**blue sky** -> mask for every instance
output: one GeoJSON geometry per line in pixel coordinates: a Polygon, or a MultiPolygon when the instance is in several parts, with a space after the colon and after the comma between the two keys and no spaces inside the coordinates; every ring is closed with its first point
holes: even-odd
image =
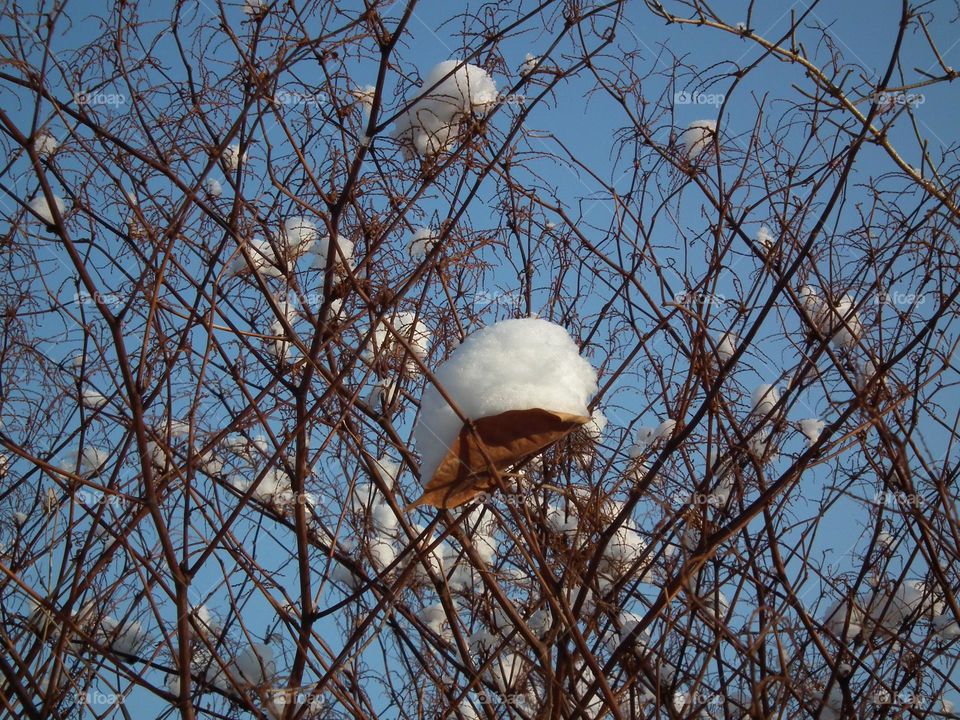
{"type": "MultiPolygon", "coordinates": [[[[654,99],[684,93],[708,100],[726,98],[720,129],[731,150],[742,146],[757,120],[761,103],[768,122],[789,112],[785,102],[811,87],[798,68],[768,57],[731,91],[731,80],[720,75],[759,58],[759,48],[744,39],[708,29],[671,27],[651,18],[643,3],[629,4],[616,41],[597,65],[609,71],[621,49],[642,49],[636,72],[653,74],[643,82],[644,95],[654,99]],[[707,68],[719,79],[713,83],[692,83],[693,70],[707,68]],[[676,56],[692,70],[674,79],[666,74],[676,56]]],[[[616,133],[626,122],[614,103],[600,93],[587,97],[592,79],[585,73],[559,84],[557,92],[528,118],[526,127],[550,132],[615,189],[627,191],[633,158],[617,157],[616,133]]],[[[875,76],[885,69],[899,16],[897,3],[860,1],[819,5],[807,22],[828,28],[826,36],[847,62],[855,62],[875,76]]],[[[704,235],[711,215],[701,211],[702,198],[689,188],[674,205],[677,221],[658,219],[651,225],[651,239],[661,247],[660,260],[674,259],[678,268],[669,275],[673,292],[683,289],[683,276],[693,280],[703,271],[704,251],[690,241],[704,235]]],[[[543,159],[534,164],[586,234],[604,243],[616,210],[587,172],[543,159]]],[[[464,55],[454,31],[456,25],[437,22],[451,13],[450,3],[440,0],[418,3],[401,55],[424,76],[435,63],[464,55]]],[[[956,90],[945,84],[921,89],[922,99],[915,109],[918,127],[934,156],[956,149],[956,90]]],[[[608,431],[612,446],[636,424],[658,422],[663,416],[647,410],[638,387],[625,383],[612,388],[602,406],[612,422],[608,431]]],[[[773,322],[761,351],[751,356],[752,368],[735,378],[749,391],[756,383],[773,380],[795,361],[791,347],[774,338],[777,327],[773,322]]],[[[535,29],[504,42],[499,49],[511,75],[493,71],[499,88],[507,89],[517,81],[516,70],[528,52],[539,56],[551,42],[551,31],[535,29]]],[[[862,541],[863,528],[852,523],[831,523],[816,538],[826,562],[844,567],[849,550],[862,541]]],[[[718,106],[708,103],[677,104],[665,110],[654,129],[653,139],[663,143],[693,120],[718,117],[718,106]]],[[[802,13],[806,4],[760,3],[751,28],[774,41],[788,28],[791,10],[802,13]]],[[[58,247],[42,247],[44,280],[61,298],[73,296],[72,273],[58,247]]],[[[71,50],[89,38],[96,26],[80,5],[67,5],[75,24],[54,43],[58,57],[71,61],[71,50]]],[[[870,186],[895,167],[879,149],[869,146],[862,151],[852,184],[870,186]]],[[[484,279],[490,297],[509,297],[517,282],[493,247],[487,258],[496,269],[484,279]]],[[[912,32],[905,41],[903,65],[936,72],[938,67],[922,36],[912,32]]],[[[757,260],[745,253],[731,265],[716,294],[736,295],[736,285],[757,273],[757,260]]],[[[958,25],[941,23],[929,28],[948,64],[960,57],[958,25]]],[[[495,198],[486,184],[468,215],[475,227],[498,228],[502,221],[490,210],[495,198]]],[[[10,115],[25,133],[33,122],[30,98],[17,98],[6,84],[1,91],[10,115]]],[[[908,123],[901,120],[890,133],[908,163],[920,165],[920,152],[908,123]]],[[[36,192],[36,181],[26,173],[11,185],[10,175],[3,178],[5,215],[14,208],[10,194],[25,200],[36,192]]],[[[77,327],[65,327],[65,334],[43,348],[54,359],[71,357],[79,351],[77,327]]],[[[272,624],[272,613],[257,599],[244,609],[244,618],[261,637],[272,624]]],[[[171,67],[171,78],[182,79],[185,75],[169,35],[158,45],[157,56],[171,67]]],[[[245,528],[267,562],[276,548],[267,528],[245,528]]],[[[450,209],[441,198],[429,193],[419,207],[426,218],[442,219],[450,209]]],[[[376,65],[355,60],[350,77],[358,86],[375,81],[376,65]]],[[[812,31],[797,35],[822,67],[829,53],[812,31]]],[[[181,27],[208,21],[214,8],[203,2],[189,7],[181,27]]],[[[858,217],[853,201],[836,214],[837,233],[857,227],[858,217]]],[[[812,394],[799,401],[796,412],[822,413],[827,410],[822,398],[812,394]]],[[[121,281],[121,269],[98,259],[100,274],[106,288],[121,281]]],[[[102,205],[114,208],[120,224],[119,188],[100,187],[102,205]]],[[[770,208],[759,207],[744,224],[749,233],[771,220],[770,208]]],[[[946,437],[935,432],[924,436],[934,457],[945,452],[946,437]]],[[[160,705],[138,690],[133,701],[139,710],[160,713],[160,705]]],[[[397,108],[396,77],[387,77],[385,99],[387,109],[397,108]]],[[[800,147],[804,139],[802,127],[784,133],[786,148],[800,147]]],[[[209,68],[220,73],[235,59],[226,41],[217,52],[224,65],[209,68]]],[[[583,317],[599,311],[604,299],[599,293],[595,302],[585,302],[576,309],[583,317]]],[[[830,483],[826,465],[803,479],[805,484],[830,483]]],[[[530,149],[557,150],[551,139],[528,139],[530,149]]],[[[488,320],[510,313],[507,303],[498,303],[487,313],[488,320]]],[[[238,28],[242,15],[238,7],[227,7],[226,18],[238,28]]],[[[206,600],[207,577],[199,576],[195,601],[206,600]]],[[[168,10],[144,6],[140,13],[163,20],[168,10]]],[[[261,151],[253,149],[254,172],[265,174],[261,151]]],[[[59,331],[52,313],[42,329],[52,337],[59,331]]],[[[228,600],[220,588],[210,604],[224,609],[228,600]]],[[[278,572],[279,583],[295,587],[295,577],[278,572]]],[[[669,192],[670,177],[664,172],[662,185],[649,190],[669,192]]],[[[108,84],[102,92],[123,95],[127,89],[108,84]]],[[[719,313],[714,328],[723,329],[731,316],[719,313]]],[[[849,514],[864,516],[857,501],[850,500],[849,514]]],[[[333,621],[327,625],[333,644],[340,635],[333,621]]],[[[62,138],[64,128],[55,120],[50,128],[62,138]]],[[[282,136],[272,127],[265,130],[276,143],[282,136]]],[[[805,595],[800,599],[814,607],[819,598],[805,595]]],[[[221,111],[225,121],[233,118],[229,104],[221,111]]],[[[58,96],[67,97],[72,90],[55,86],[58,96]]],[[[496,128],[507,128],[505,116],[493,122],[496,128]]],[[[642,164],[655,162],[653,153],[640,157],[642,164]]],[[[208,418],[215,420],[220,410],[211,407],[208,418]]],[[[570,46],[563,43],[557,52],[570,54],[570,46]]],[[[216,569],[210,569],[210,583],[219,578],[216,569]]],[[[395,2],[389,13],[398,13],[402,5],[395,2]]],[[[125,113],[124,105],[104,112],[125,113]]],[[[192,169],[201,171],[201,156],[192,169]]],[[[170,190],[159,182],[154,189],[170,190]]]]}

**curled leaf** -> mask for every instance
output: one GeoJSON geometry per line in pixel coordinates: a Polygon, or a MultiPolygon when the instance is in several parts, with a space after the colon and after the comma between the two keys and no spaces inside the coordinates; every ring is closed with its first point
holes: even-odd
{"type": "Polygon", "coordinates": [[[473,430],[465,423],[433,476],[425,486],[423,496],[407,507],[407,511],[422,505],[429,505],[439,508],[453,508],[468,502],[479,494],[497,489],[493,469],[502,470],[558,441],[577,428],[589,422],[592,418],[537,408],[521,410],[512,410],[473,421],[473,430]]]}

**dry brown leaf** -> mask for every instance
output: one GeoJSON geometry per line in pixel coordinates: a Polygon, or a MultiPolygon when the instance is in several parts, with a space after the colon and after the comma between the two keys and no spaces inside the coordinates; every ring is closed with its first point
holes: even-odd
{"type": "Polygon", "coordinates": [[[440,508],[453,508],[468,502],[479,494],[496,489],[495,478],[481,448],[486,451],[496,470],[502,470],[558,441],[577,428],[590,421],[589,417],[535,408],[523,410],[513,410],[474,421],[475,433],[464,425],[431,480],[425,485],[422,497],[408,506],[407,511],[423,504],[440,508]]]}

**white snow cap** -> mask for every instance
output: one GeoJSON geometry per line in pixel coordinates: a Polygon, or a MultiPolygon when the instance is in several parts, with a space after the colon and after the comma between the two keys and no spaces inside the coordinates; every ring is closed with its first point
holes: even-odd
{"type": "Polygon", "coordinates": [[[245,151],[241,156],[240,151],[239,144],[233,144],[226,147],[223,151],[221,157],[227,169],[231,171],[236,171],[241,161],[246,161],[247,155],[245,151]]]}
{"type": "Polygon", "coordinates": [[[756,238],[757,243],[766,249],[770,249],[775,245],[776,241],[771,231],[768,226],[762,225],[757,233],[756,238]]]}
{"type": "Polygon", "coordinates": [[[726,363],[732,358],[736,351],[736,345],[739,339],[736,334],[731,331],[726,331],[717,341],[716,353],[721,363],[726,363]]]}
{"type": "MultiPolygon", "coordinates": [[[[436,371],[437,380],[468,419],[480,419],[512,410],[541,409],[583,416],[591,415],[586,405],[597,388],[597,373],[587,360],[580,356],[578,347],[564,328],[549,321],[537,318],[504,320],[480,330],[468,337],[436,371]]],[[[460,430],[463,423],[432,383],[425,389],[421,401],[420,417],[414,429],[416,446],[422,457],[421,474],[424,479],[431,478],[460,430]]]]}
{"type": "Polygon", "coordinates": [[[799,423],[800,429],[806,438],[808,446],[815,444],[819,438],[821,433],[825,426],[825,422],[817,418],[802,419],[799,423]]]}
{"type": "Polygon", "coordinates": [[[268,645],[255,643],[242,650],[237,657],[235,663],[240,675],[253,685],[260,685],[272,678],[276,673],[275,653],[268,645]]]}
{"type": "Polygon", "coordinates": [[[55,137],[47,130],[41,130],[34,138],[34,147],[36,154],[42,158],[47,158],[53,155],[59,147],[59,143],[55,137]]]}
{"type": "Polygon", "coordinates": [[[413,147],[419,155],[431,155],[443,150],[454,140],[459,123],[465,115],[485,113],[497,100],[497,91],[495,82],[484,69],[474,65],[454,60],[449,60],[440,63],[433,68],[418,91],[417,96],[408,110],[397,119],[394,134],[395,138],[413,147]]]}
{"type": "MultiPolygon", "coordinates": [[[[41,194],[30,200],[29,205],[30,210],[37,215],[48,225],[52,225],[54,222],[53,212],[45,196],[41,194]]],[[[52,196],[55,205],[61,217],[65,214],[66,207],[63,199],[56,195],[52,196]]]]}
{"type": "Polygon", "coordinates": [[[147,640],[147,634],[139,622],[135,621],[125,623],[108,615],[103,617],[97,639],[102,642],[106,641],[112,650],[129,655],[135,655],[147,640]]]}
{"type": "Polygon", "coordinates": [[[849,294],[844,294],[837,299],[837,304],[831,307],[827,300],[819,295],[816,289],[808,285],[803,285],[799,291],[801,301],[815,328],[821,333],[828,336],[834,347],[844,350],[852,350],[864,333],[864,327],[858,314],[854,310],[855,302],[849,294]]]}
{"type": "Polygon", "coordinates": [[[82,394],[82,402],[84,406],[93,409],[100,409],[108,404],[108,398],[101,393],[93,389],[85,389],[82,394]]]}
{"type": "Polygon", "coordinates": [[[367,84],[361,87],[356,87],[349,91],[352,96],[362,105],[365,113],[369,113],[372,108],[376,90],[374,85],[367,84]]]}
{"type": "MultiPolygon", "coordinates": [[[[410,562],[415,563],[414,576],[414,581],[423,584],[432,584],[431,573],[438,576],[443,576],[445,571],[445,563],[444,558],[450,555],[449,544],[444,541],[437,544],[432,549],[428,549],[436,542],[436,538],[429,538],[416,543],[416,551],[410,554],[410,562]]],[[[416,525],[412,527],[418,535],[422,532],[422,527],[416,525]]]]}
{"type": "MultiPolygon", "coordinates": [[[[286,339],[287,335],[284,323],[276,316],[270,327],[270,333],[274,338],[268,341],[268,349],[281,363],[293,359],[300,353],[296,352],[290,354],[292,342],[286,339]]],[[[277,298],[276,301],[287,324],[292,327],[297,319],[297,313],[295,308],[288,298],[277,298]]]]}
{"type": "Polygon", "coordinates": [[[440,237],[432,230],[428,228],[421,228],[412,237],[408,244],[408,251],[411,258],[416,260],[423,259],[432,249],[440,237]]]}
{"type": "Polygon", "coordinates": [[[637,429],[637,436],[636,445],[644,449],[656,441],[657,437],[656,433],[658,428],[647,426],[642,426],[637,429]]]}
{"type": "Polygon", "coordinates": [[[295,257],[310,250],[316,241],[318,234],[316,224],[303,216],[293,216],[285,220],[281,232],[279,244],[291,255],[295,257]]]}
{"type": "Polygon", "coordinates": [[[604,556],[612,562],[632,565],[639,560],[647,546],[639,532],[633,528],[623,525],[618,527],[604,551],[604,556]]]}
{"type": "Polygon", "coordinates": [[[669,418],[655,427],[647,426],[640,426],[637,430],[636,441],[630,450],[630,456],[634,458],[639,457],[651,446],[658,442],[669,438],[675,430],[677,423],[675,419],[669,418]]]}
{"type": "Polygon", "coordinates": [[[213,178],[207,178],[204,182],[204,188],[206,193],[213,198],[219,198],[222,194],[222,186],[220,182],[213,178]]]}
{"type": "Polygon", "coordinates": [[[798,292],[802,306],[815,327],[819,329],[821,322],[821,317],[824,310],[825,303],[816,289],[810,285],[802,285],[798,292]]]}
{"type": "Polygon", "coordinates": [[[526,664],[522,655],[512,652],[502,652],[491,659],[491,664],[486,673],[488,678],[498,690],[505,693],[513,689],[520,681],[526,664]]]}
{"type": "Polygon", "coordinates": [[[686,155],[689,161],[694,162],[709,149],[711,149],[717,135],[717,125],[715,120],[709,119],[692,121],[681,134],[680,139],[683,144],[686,155]]]}
{"type": "Polygon", "coordinates": [[[947,614],[937,616],[933,619],[931,624],[932,628],[941,639],[948,640],[952,640],[960,636],[960,626],[954,618],[952,614],[948,612],[947,614]]]}
{"type": "Polygon", "coordinates": [[[752,414],[759,416],[766,416],[773,410],[779,400],[779,392],[775,386],[770,384],[760,384],[754,391],[752,395],[752,414]]]}
{"type": "Polygon", "coordinates": [[[607,417],[600,410],[595,410],[592,415],[590,422],[585,425],[584,429],[594,442],[598,442],[601,440],[604,430],[608,423],[607,417]]]}
{"type": "Polygon", "coordinates": [[[220,633],[221,628],[219,624],[215,619],[208,607],[204,604],[199,605],[191,608],[191,613],[196,620],[202,632],[215,635],[220,633]]]}
{"type": "Polygon", "coordinates": [[[779,457],[777,452],[769,429],[765,427],[759,429],[751,435],[747,443],[750,452],[756,456],[758,460],[763,460],[766,462],[776,462],[779,457]]]}
{"type": "MultiPolygon", "coordinates": [[[[252,265],[252,269],[268,277],[283,277],[283,271],[277,266],[278,260],[272,247],[268,241],[260,238],[253,238],[242,243],[246,246],[252,265]]],[[[227,268],[226,273],[227,277],[238,274],[248,269],[247,261],[239,250],[227,268]]]]}
{"type": "Polygon", "coordinates": [[[855,347],[859,339],[863,334],[863,325],[858,316],[853,310],[855,304],[853,299],[848,294],[844,294],[839,300],[834,310],[833,326],[836,331],[831,340],[835,348],[849,350],[855,347]]]}
{"type": "Polygon", "coordinates": [[[95,447],[86,447],[79,453],[79,471],[84,474],[100,471],[107,463],[111,457],[110,453],[106,449],[95,447]]]}
{"type": "Polygon", "coordinates": [[[292,503],[295,498],[289,476],[283,470],[276,468],[270,468],[265,474],[253,494],[254,498],[264,503],[270,503],[282,506],[292,503]]]}
{"type": "Polygon", "coordinates": [[[401,311],[388,320],[397,333],[390,331],[384,321],[379,322],[374,331],[372,339],[372,351],[377,352],[390,352],[394,350],[400,351],[404,346],[398,341],[398,335],[408,342],[419,358],[425,359],[428,355],[432,333],[422,318],[415,311],[401,311]]]}
{"type": "Polygon", "coordinates": [[[328,256],[331,251],[335,252],[334,267],[346,266],[353,270],[354,264],[354,243],[346,238],[337,236],[332,244],[328,235],[322,235],[312,245],[311,252],[313,256],[312,268],[325,270],[328,256]]]}
{"type": "Polygon", "coordinates": [[[447,620],[446,613],[442,605],[438,603],[437,604],[426,606],[417,613],[418,619],[426,625],[434,632],[440,634],[443,625],[447,620]]]}
{"type": "Polygon", "coordinates": [[[541,59],[539,56],[535,56],[528,52],[520,66],[520,75],[527,75],[533,72],[541,59]]]}
{"type": "Polygon", "coordinates": [[[446,106],[451,113],[483,112],[496,102],[497,96],[496,83],[484,69],[479,66],[454,60],[449,60],[440,63],[433,68],[424,82],[424,87],[429,88],[439,83],[437,87],[429,92],[429,98],[436,106],[446,106]]]}
{"type": "Polygon", "coordinates": [[[669,418],[661,423],[654,431],[653,435],[656,440],[668,439],[673,433],[676,427],[677,423],[676,419],[669,418]]]}
{"type": "Polygon", "coordinates": [[[377,572],[381,572],[397,559],[397,551],[391,540],[387,537],[376,535],[371,540],[368,549],[373,566],[377,572]]]}
{"type": "Polygon", "coordinates": [[[907,580],[895,584],[893,588],[880,588],[874,594],[867,608],[870,618],[886,629],[892,631],[896,630],[900,624],[909,618],[924,615],[929,619],[941,615],[946,607],[942,598],[942,594],[922,580],[907,580]]]}
{"type": "Polygon", "coordinates": [[[168,426],[171,437],[187,437],[190,432],[190,423],[182,420],[170,420],[167,426],[168,426]]]}

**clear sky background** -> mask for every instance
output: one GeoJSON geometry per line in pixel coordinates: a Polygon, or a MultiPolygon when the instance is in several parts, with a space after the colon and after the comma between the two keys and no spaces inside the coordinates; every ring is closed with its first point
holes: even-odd
{"type": "MultiPolygon", "coordinates": [[[[726,143],[746,142],[763,106],[769,119],[780,119],[787,99],[797,100],[797,88],[812,88],[797,67],[768,58],[731,92],[729,79],[710,84],[692,83],[691,76],[672,79],[667,72],[676,56],[695,68],[717,67],[718,72],[759,59],[761,52],[755,43],[715,31],[667,26],[653,18],[642,3],[630,3],[615,44],[606,54],[615,58],[619,48],[643,50],[638,71],[661,71],[645,81],[644,92],[653,98],[667,92],[685,92],[706,99],[725,98],[720,126],[726,143]]],[[[527,127],[551,132],[615,188],[627,190],[634,158],[618,157],[617,132],[627,122],[612,102],[600,93],[587,96],[593,82],[585,75],[562,82],[557,92],[528,118],[527,127]]],[[[899,3],[867,0],[822,3],[808,19],[807,26],[821,26],[838,53],[878,77],[886,68],[899,17],[899,3]]],[[[465,3],[427,0],[417,5],[401,55],[425,76],[436,63],[464,56],[452,24],[440,23],[465,3]]],[[[615,209],[588,174],[543,160],[536,165],[588,232],[600,236],[608,231],[615,209]]],[[[703,268],[703,253],[689,247],[691,239],[700,238],[713,214],[701,212],[701,198],[688,191],[682,202],[679,223],[686,233],[665,222],[653,227],[658,245],[675,248],[674,291],[683,289],[682,274],[694,278],[703,268]]],[[[916,111],[918,127],[934,156],[956,150],[958,131],[956,87],[939,85],[924,90],[916,111]]],[[[866,540],[863,526],[838,523],[826,526],[816,539],[824,561],[842,570],[866,540]]],[[[609,434],[630,433],[634,424],[653,424],[663,418],[641,413],[634,388],[614,388],[604,409],[610,420],[609,434]]],[[[493,72],[499,88],[507,89],[519,80],[516,71],[527,53],[541,55],[551,43],[551,34],[545,31],[506,40],[499,48],[512,73],[493,72]]],[[[795,359],[787,344],[771,342],[749,358],[753,368],[737,380],[749,388],[774,378],[795,359]]],[[[791,11],[800,14],[806,3],[758,2],[751,29],[774,41],[789,27],[791,11]]],[[[83,2],[66,5],[73,24],[53,43],[57,56],[65,58],[98,27],[83,2]]],[[[665,115],[654,139],[665,143],[691,121],[718,117],[719,107],[709,103],[676,104],[672,115],[665,115]]],[[[945,62],[960,65],[960,10],[946,0],[935,4],[955,22],[931,27],[945,62]]],[[[887,156],[869,145],[861,153],[851,188],[882,183],[881,177],[895,169],[887,156]]],[[[74,293],[73,274],[59,247],[45,249],[46,285],[65,299],[74,293]]],[[[9,216],[15,211],[15,197],[25,201],[37,191],[36,179],[14,173],[4,177],[0,208],[9,216]]],[[[936,73],[937,65],[924,38],[911,33],[902,52],[906,65],[936,73]]],[[[2,105],[26,133],[34,120],[31,98],[12,96],[9,84],[0,88],[2,105]]],[[[51,320],[44,330],[57,339],[45,348],[52,359],[71,358],[79,351],[80,331],[66,326],[66,343],[51,320]]],[[[248,627],[260,641],[274,623],[272,611],[256,599],[242,610],[248,627]]],[[[922,156],[908,123],[900,123],[891,134],[907,162],[919,166],[922,156]]],[[[757,272],[757,260],[746,252],[728,268],[726,292],[733,294],[736,281],[757,272]]],[[[161,717],[163,705],[140,690],[126,701],[136,717],[161,717]]],[[[248,540],[256,543],[266,565],[277,547],[267,520],[263,528],[248,527],[248,540]]],[[[507,267],[490,277],[489,297],[508,297],[516,281],[507,267]]],[[[196,583],[196,602],[206,602],[225,617],[229,601],[221,589],[208,597],[202,575],[196,583]]],[[[956,462],[957,457],[947,457],[946,439],[933,428],[923,436],[935,460],[956,462]]],[[[157,47],[158,57],[169,64],[171,77],[185,77],[168,35],[157,47]]],[[[810,54],[825,64],[829,48],[817,45],[820,33],[810,30],[798,35],[810,54]]],[[[219,10],[201,1],[183,16],[181,27],[207,20],[219,10]]],[[[473,225],[496,227],[500,219],[485,216],[489,192],[469,211],[473,225]]],[[[853,201],[836,213],[837,232],[856,227],[858,220],[853,201]]],[[[376,65],[356,62],[353,79],[357,86],[375,82],[376,65]]],[[[140,13],[157,19],[156,32],[162,33],[170,9],[144,4],[140,13]]],[[[421,207],[427,218],[441,219],[446,208],[429,193],[421,207]]],[[[398,107],[397,78],[387,77],[385,101],[388,112],[398,107]]],[[[812,417],[826,410],[824,399],[812,396],[801,400],[812,417]]],[[[758,210],[745,227],[752,233],[770,221],[771,213],[758,210]]],[[[226,7],[226,18],[238,28],[244,17],[238,6],[226,7]]],[[[326,623],[330,644],[336,648],[341,631],[333,621],[326,623]]],[[[826,465],[803,482],[829,484],[826,465]]],[[[120,275],[102,263],[101,275],[105,288],[120,275]]],[[[295,588],[295,574],[277,572],[276,582],[295,588]]],[[[495,303],[488,317],[508,315],[507,305],[495,303]]],[[[802,128],[787,134],[787,144],[803,142],[802,128]]],[[[123,218],[115,197],[104,198],[104,207],[116,206],[118,224],[123,218]]],[[[224,68],[234,60],[229,44],[223,44],[224,68]]],[[[823,598],[809,595],[800,597],[813,610],[823,598]]],[[[254,172],[262,171],[262,158],[253,152],[254,172]]],[[[55,121],[50,128],[62,139],[66,130],[55,121]]],[[[281,132],[276,127],[265,130],[279,143],[281,132]]],[[[77,89],[52,88],[62,98],[77,89]]],[[[102,92],[126,93],[123,87],[104,87],[102,92]]],[[[0,26],[0,33],[11,34],[19,29],[0,26]]],[[[588,305],[579,309],[584,314],[599,310],[588,305]]],[[[211,571],[210,583],[216,584],[220,573],[211,571]]],[[[336,591],[329,592],[331,602],[343,597],[336,591]]],[[[850,513],[854,515],[858,501],[851,498],[850,513]]],[[[390,10],[395,14],[403,6],[398,1],[390,10]]],[[[562,45],[557,52],[569,53],[570,45],[562,45]]],[[[717,329],[723,329],[723,316],[717,317],[717,329]]],[[[542,148],[556,150],[547,139],[542,148]]],[[[122,103],[111,112],[126,112],[122,103]]],[[[806,508],[797,506],[796,513],[802,517],[806,508]]],[[[488,259],[496,265],[495,249],[488,259]]],[[[613,66],[601,57],[600,66],[613,66]]]]}

